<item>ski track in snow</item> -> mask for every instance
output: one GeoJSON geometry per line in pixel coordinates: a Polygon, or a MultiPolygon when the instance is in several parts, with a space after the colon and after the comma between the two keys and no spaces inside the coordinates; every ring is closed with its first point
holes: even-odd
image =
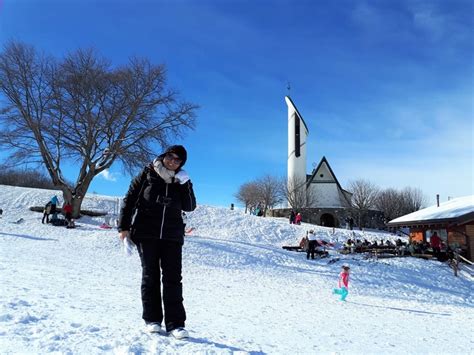
{"type": "MultiPolygon", "coordinates": [[[[42,214],[28,211],[30,205],[44,205],[54,192],[50,191],[0,186],[1,204],[5,214],[0,220],[0,353],[156,354],[167,353],[231,354],[388,353],[430,353],[469,354],[474,347],[472,332],[474,317],[473,283],[463,278],[454,278],[450,269],[443,263],[411,258],[380,259],[376,261],[353,255],[340,255],[331,249],[329,258],[306,260],[304,253],[285,251],[280,247],[285,244],[296,245],[308,228],[315,228],[319,236],[338,245],[351,236],[349,231],[308,225],[296,226],[288,224],[286,219],[261,218],[217,207],[201,206],[189,215],[188,226],[196,228],[191,236],[186,237],[183,260],[184,295],[190,339],[181,342],[169,336],[144,333],[141,317],[140,284],[141,270],[138,256],[127,257],[122,254],[116,231],[99,229],[102,219],[84,217],[77,222],[79,227],[73,230],[41,224],[42,214]],[[351,284],[347,303],[340,302],[331,292],[342,264],[351,264],[351,284]],[[20,217],[25,220],[19,224],[10,223],[20,217]]],[[[113,197],[87,196],[83,206],[99,210],[109,208],[113,197]]],[[[394,239],[398,236],[356,231],[363,238],[394,239]]]]}

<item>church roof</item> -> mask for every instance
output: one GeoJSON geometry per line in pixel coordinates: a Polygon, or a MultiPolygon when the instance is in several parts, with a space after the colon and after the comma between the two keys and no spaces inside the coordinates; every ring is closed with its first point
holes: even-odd
{"type": "Polygon", "coordinates": [[[320,169],[324,163],[325,163],[336,184],[337,184],[338,189],[343,192],[342,194],[344,197],[349,206],[351,205],[351,201],[347,198],[346,194],[348,194],[352,195],[353,194],[343,189],[339,182],[330,165],[325,156],[323,156],[323,157],[318,165],[309,176],[307,180],[307,186],[309,187],[311,183],[323,183],[323,182],[316,181],[314,180],[320,169]]]}

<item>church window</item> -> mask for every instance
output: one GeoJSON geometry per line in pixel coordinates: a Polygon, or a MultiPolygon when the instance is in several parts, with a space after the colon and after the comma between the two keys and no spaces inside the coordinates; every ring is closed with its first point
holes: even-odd
{"type": "Polygon", "coordinates": [[[301,155],[300,152],[300,120],[297,114],[295,113],[294,117],[295,119],[295,156],[298,157],[301,155]]]}

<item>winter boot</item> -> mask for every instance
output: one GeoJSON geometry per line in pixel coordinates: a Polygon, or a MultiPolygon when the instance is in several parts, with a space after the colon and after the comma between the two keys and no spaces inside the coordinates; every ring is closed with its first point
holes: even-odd
{"type": "Polygon", "coordinates": [[[150,333],[159,333],[161,330],[161,325],[160,323],[152,322],[146,322],[145,328],[146,326],[146,331],[150,333]]]}
{"type": "Polygon", "coordinates": [[[189,334],[187,330],[183,327],[179,327],[170,331],[170,334],[174,336],[177,339],[181,339],[188,338],[189,336],[189,334]]]}

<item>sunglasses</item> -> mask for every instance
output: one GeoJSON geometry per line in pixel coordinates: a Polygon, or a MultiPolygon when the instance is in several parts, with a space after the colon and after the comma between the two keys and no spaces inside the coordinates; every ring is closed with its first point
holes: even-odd
{"type": "Polygon", "coordinates": [[[176,164],[180,164],[182,163],[182,159],[179,158],[174,156],[175,155],[170,154],[166,154],[165,157],[165,158],[171,162],[174,162],[176,164]]]}

